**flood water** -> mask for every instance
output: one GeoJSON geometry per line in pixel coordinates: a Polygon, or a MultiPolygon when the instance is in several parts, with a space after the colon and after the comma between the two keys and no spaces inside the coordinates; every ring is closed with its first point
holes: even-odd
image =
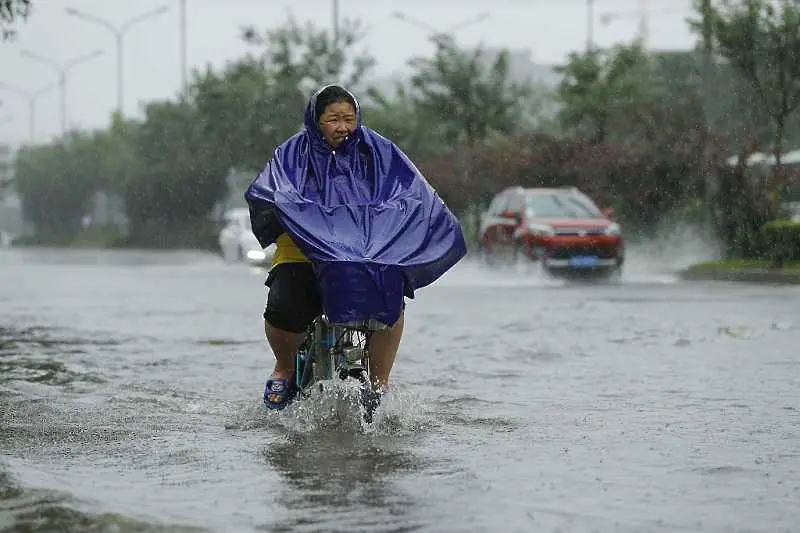
{"type": "Polygon", "coordinates": [[[618,285],[561,284],[515,270],[491,271],[467,260],[407,304],[406,329],[393,376],[393,388],[371,425],[363,425],[345,390],[298,403],[281,413],[266,413],[260,396],[273,360],[263,339],[264,272],[198,252],[68,251],[28,249],[0,252],[0,532],[92,531],[379,532],[799,531],[800,515],[800,288],[678,281],[667,272],[635,267],[618,285]]]}

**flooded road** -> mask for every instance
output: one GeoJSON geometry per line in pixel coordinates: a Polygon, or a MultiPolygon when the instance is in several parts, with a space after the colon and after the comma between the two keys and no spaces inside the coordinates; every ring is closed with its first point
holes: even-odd
{"type": "Polygon", "coordinates": [[[0,262],[0,532],[91,531],[347,532],[710,531],[799,531],[800,500],[800,288],[675,281],[668,273],[633,268],[620,285],[563,285],[513,271],[491,272],[466,261],[408,303],[406,329],[394,376],[394,389],[370,426],[362,426],[350,404],[338,396],[320,397],[278,413],[266,413],[261,402],[264,378],[273,361],[263,340],[264,273],[199,253],[2,250],[0,262]]]}

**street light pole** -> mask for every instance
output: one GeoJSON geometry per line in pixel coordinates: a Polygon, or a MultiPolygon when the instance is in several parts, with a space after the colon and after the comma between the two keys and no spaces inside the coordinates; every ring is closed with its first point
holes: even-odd
{"type": "Polygon", "coordinates": [[[339,0],[332,0],[333,16],[333,40],[334,48],[338,53],[339,47],[339,35],[340,31],[339,24],[339,0]]]}
{"type": "Polygon", "coordinates": [[[123,40],[126,33],[136,24],[164,13],[170,9],[166,6],[160,7],[143,13],[130,18],[118,27],[106,20],[97,16],[82,11],[75,8],[69,7],[65,10],[67,14],[96,24],[105,28],[111,32],[115,39],[116,44],[117,66],[117,111],[122,117],[124,104],[123,61],[123,40]]]}
{"type": "Polygon", "coordinates": [[[453,33],[463,28],[483,22],[489,18],[489,13],[483,13],[479,15],[470,19],[466,19],[458,23],[450,28],[446,33],[453,33]]]}
{"type": "Polygon", "coordinates": [[[680,14],[686,11],[682,9],[666,9],[656,10],[650,9],[648,0],[639,0],[638,4],[639,6],[637,10],[630,12],[611,12],[600,14],[600,22],[605,26],[615,19],[633,17],[638,20],[638,31],[643,47],[647,48],[649,44],[650,32],[650,16],[654,14],[680,14]]]}
{"type": "Polygon", "coordinates": [[[438,34],[439,32],[437,29],[425,22],[420,20],[413,17],[410,17],[399,11],[392,12],[393,17],[404,22],[422,29],[432,34],[438,34]]]}
{"type": "Polygon", "coordinates": [[[10,85],[0,82],[0,90],[6,90],[17,94],[27,99],[28,103],[29,121],[29,136],[31,144],[35,144],[35,108],[38,97],[59,85],[57,84],[51,84],[32,92],[10,85]]]}
{"type": "MultiPolygon", "coordinates": [[[[703,111],[706,131],[703,150],[706,161],[710,160],[712,147],[710,139],[715,126],[714,115],[712,111],[712,102],[714,95],[715,68],[714,61],[714,36],[713,18],[714,12],[711,0],[701,0],[700,9],[702,20],[702,72],[701,79],[703,111]]],[[[707,230],[714,227],[714,216],[713,203],[717,181],[717,175],[713,172],[709,172],[705,174],[704,185],[705,221],[707,230]]]]}
{"type": "Polygon", "coordinates": [[[78,65],[103,54],[103,50],[99,49],[87,54],[73,58],[62,65],[50,58],[39,55],[24,48],[21,52],[23,56],[47,65],[55,70],[58,74],[60,93],[60,99],[61,131],[62,135],[66,133],[67,126],[66,99],[66,75],[69,70],[78,65]]]}
{"type": "MultiPolygon", "coordinates": [[[[454,42],[453,33],[468,26],[479,23],[489,18],[489,13],[483,13],[475,17],[463,20],[450,27],[449,31],[441,31],[426,22],[414,18],[397,11],[391,14],[397,19],[424,30],[429,34],[432,41],[437,48],[446,43],[454,42]]],[[[471,177],[475,164],[476,153],[472,142],[469,147],[468,156],[464,162],[462,171],[467,179],[471,177]]],[[[474,216],[474,210],[471,215],[474,216]]]]}
{"type": "Polygon", "coordinates": [[[484,13],[473,18],[464,20],[454,25],[447,31],[443,32],[437,29],[425,22],[414,18],[397,11],[396,11],[391,14],[392,16],[397,19],[422,29],[434,36],[448,35],[465,27],[479,23],[489,18],[489,13],[484,13]]]}
{"type": "Polygon", "coordinates": [[[187,89],[187,0],[180,0],[180,58],[181,80],[181,91],[185,96],[187,89]]]}

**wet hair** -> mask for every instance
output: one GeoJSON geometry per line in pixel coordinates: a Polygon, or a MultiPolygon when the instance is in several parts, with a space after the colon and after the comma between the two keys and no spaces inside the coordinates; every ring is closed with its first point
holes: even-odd
{"type": "Polygon", "coordinates": [[[355,110],[357,109],[357,105],[353,96],[346,90],[340,86],[332,85],[323,89],[317,96],[315,104],[315,118],[317,122],[330,104],[346,102],[351,104],[355,110]]]}

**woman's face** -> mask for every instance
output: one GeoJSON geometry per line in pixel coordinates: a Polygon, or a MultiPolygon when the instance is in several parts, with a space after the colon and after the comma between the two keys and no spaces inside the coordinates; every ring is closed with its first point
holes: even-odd
{"type": "Polygon", "coordinates": [[[335,102],[327,105],[323,113],[319,118],[318,126],[324,138],[329,145],[334,148],[340,145],[348,136],[352,134],[356,127],[356,112],[351,102],[335,102]]]}

